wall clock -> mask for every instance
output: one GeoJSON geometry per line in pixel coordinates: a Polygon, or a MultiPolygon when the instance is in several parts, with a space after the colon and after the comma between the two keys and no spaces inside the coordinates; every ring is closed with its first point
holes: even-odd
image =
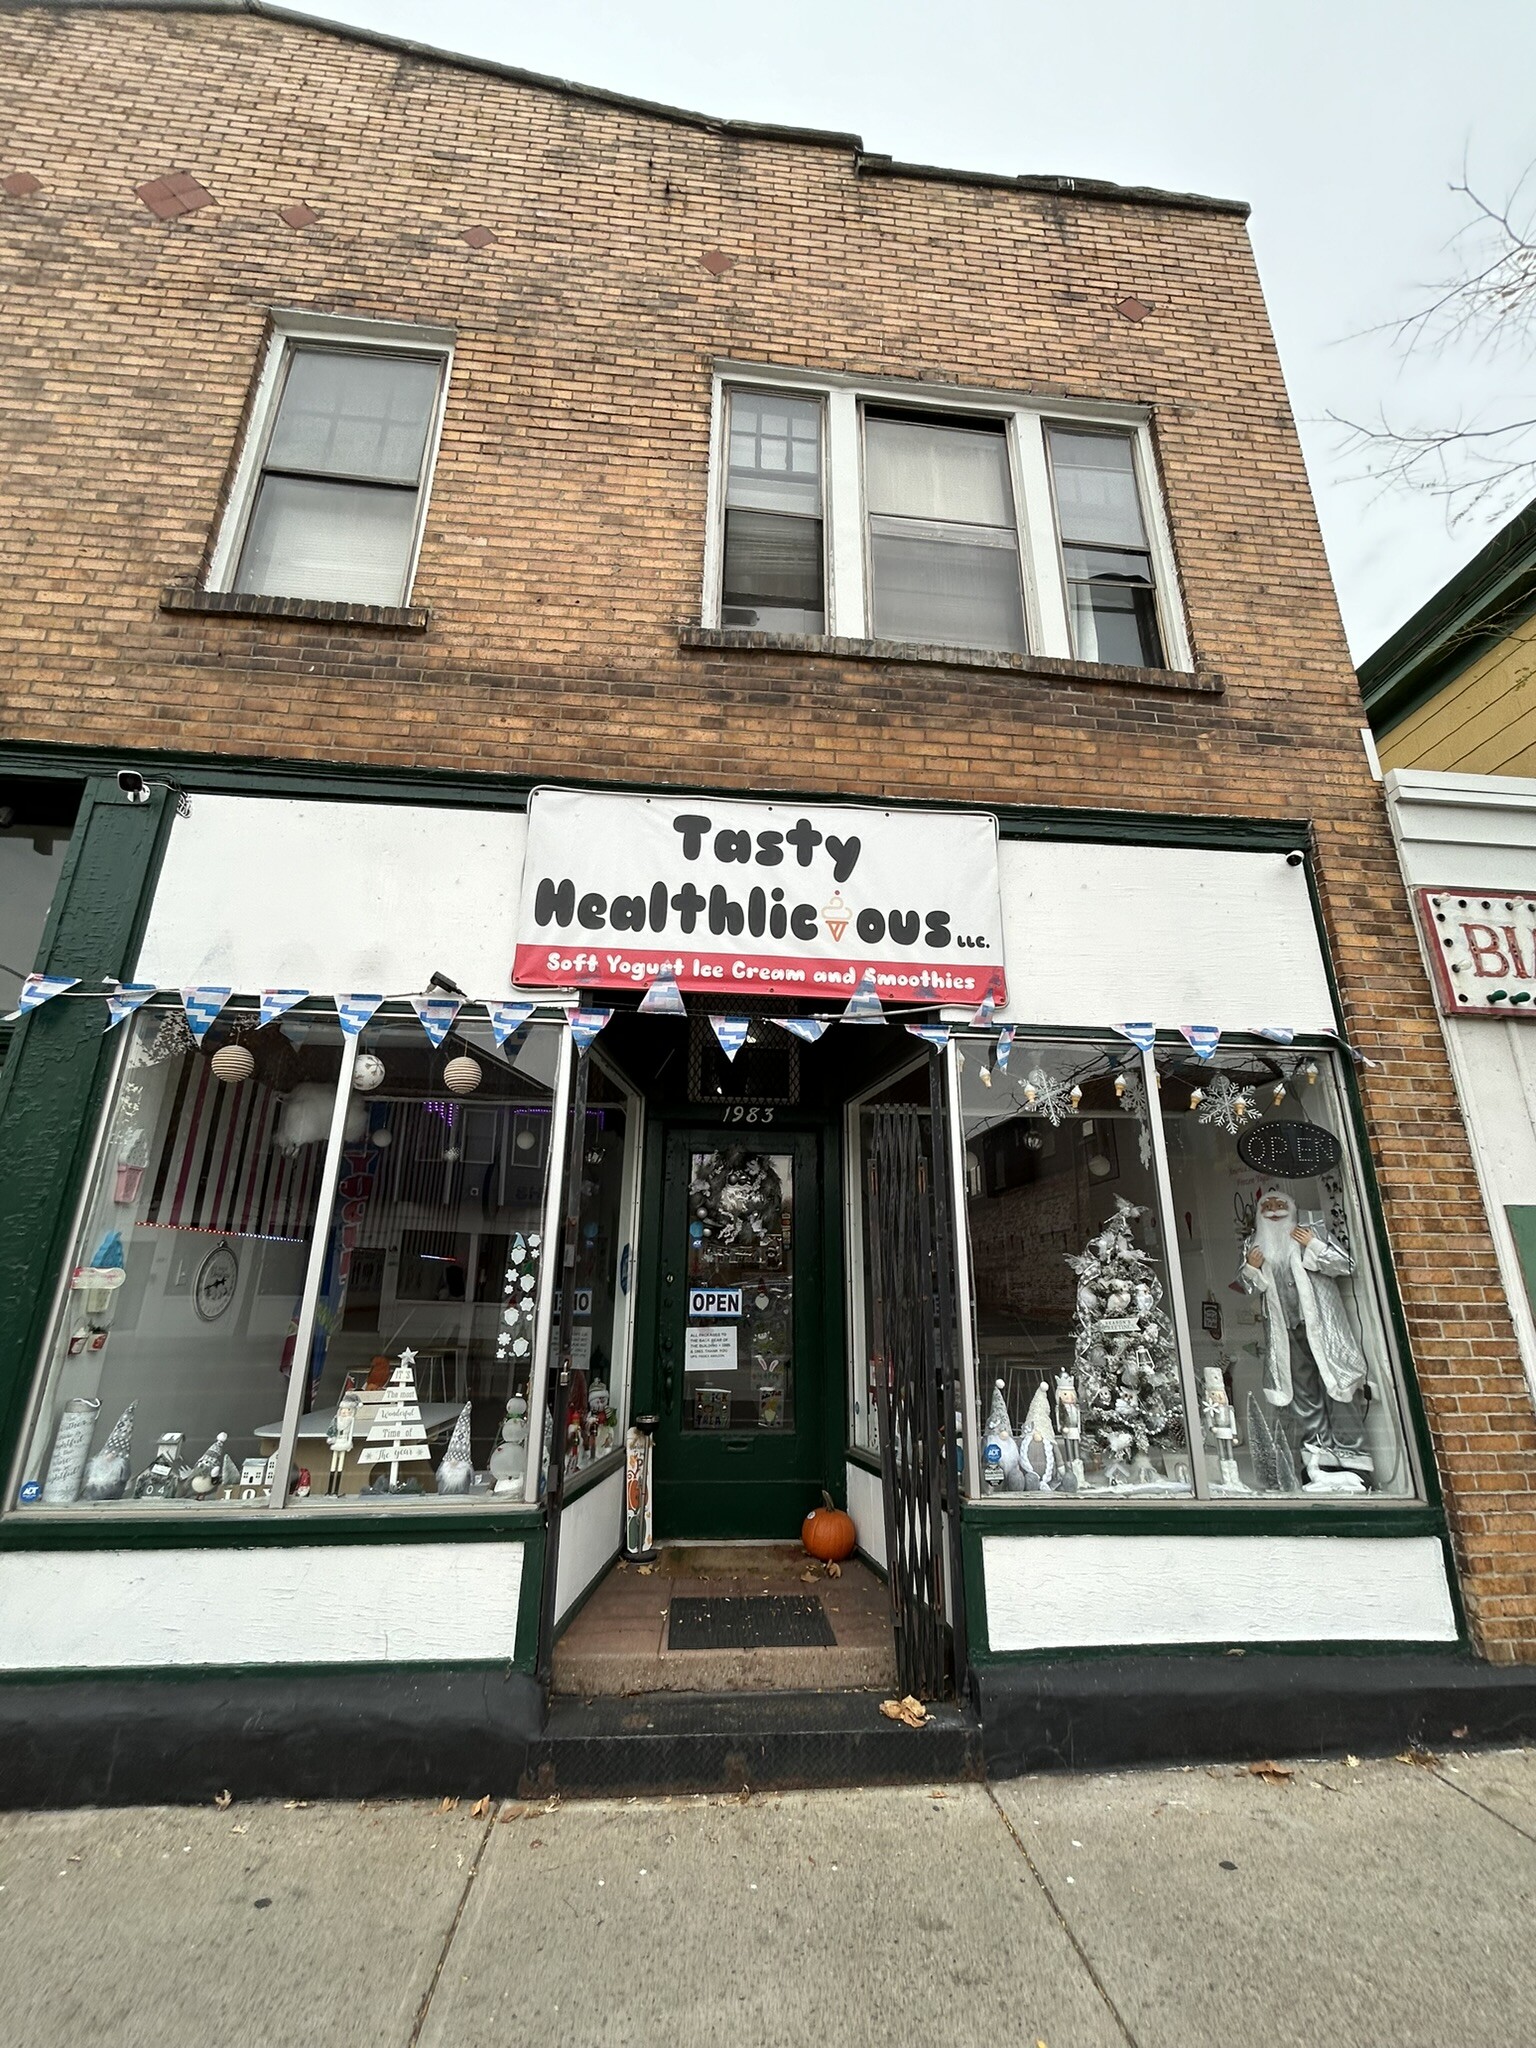
{"type": "Polygon", "coordinates": [[[198,1269],[193,1288],[194,1307],[198,1316],[205,1321],[217,1320],[228,1309],[234,1298],[239,1269],[237,1254],[227,1243],[221,1243],[210,1252],[198,1269]]]}

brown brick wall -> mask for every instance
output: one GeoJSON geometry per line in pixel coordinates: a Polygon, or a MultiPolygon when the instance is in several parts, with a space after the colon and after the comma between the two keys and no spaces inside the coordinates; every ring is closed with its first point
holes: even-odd
{"type": "Polygon", "coordinates": [[[0,401],[0,717],[8,738],[485,771],[1314,819],[1327,912],[1351,1032],[1383,1068],[1366,1080],[1373,1143],[1473,1622],[1489,1656],[1536,1658],[1536,1430],[1400,878],[1357,734],[1362,716],[1246,233],[1234,214],[861,172],[849,147],[777,141],[667,120],[257,17],[38,9],[0,16],[9,119],[0,181],[0,242],[8,285],[0,401]],[[1196,695],[1056,676],[769,650],[680,649],[677,628],[699,617],[711,365],[721,356],[1150,405],[1195,649],[1226,691],[1196,695]],[[270,308],[280,305],[453,325],[456,368],[413,601],[432,610],[426,632],[159,610],[162,589],[196,583],[227,484],[270,308]],[[213,201],[167,220],[159,179],[188,173],[213,201]],[[1132,292],[1154,309],[1136,324],[1114,310],[1132,292]],[[297,201],[319,217],[295,229],[279,213],[297,201]]]}

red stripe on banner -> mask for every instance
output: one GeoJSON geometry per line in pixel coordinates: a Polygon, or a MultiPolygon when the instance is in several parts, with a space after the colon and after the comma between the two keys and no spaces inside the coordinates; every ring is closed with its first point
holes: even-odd
{"type": "Polygon", "coordinates": [[[979,1002],[989,989],[1000,1004],[1006,999],[1005,975],[1001,961],[980,961],[976,965],[926,966],[918,959],[863,959],[849,964],[773,953],[736,953],[687,949],[661,955],[609,945],[585,947],[566,942],[551,946],[517,945],[511,979],[518,987],[645,987],[661,971],[670,966],[681,990],[721,994],[760,991],[827,1002],[851,995],[865,972],[872,972],[882,1002],[922,1004],[979,1002]]]}

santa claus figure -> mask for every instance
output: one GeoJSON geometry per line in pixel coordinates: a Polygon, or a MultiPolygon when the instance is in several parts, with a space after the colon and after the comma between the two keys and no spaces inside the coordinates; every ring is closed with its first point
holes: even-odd
{"type": "Polygon", "coordinates": [[[1330,1475],[1359,1474],[1359,1484],[1374,1471],[1364,1440],[1365,1413],[1360,1394],[1366,1375],[1366,1361],[1344,1314],[1337,1280],[1353,1273],[1354,1259],[1322,1231],[1299,1225],[1294,1200],[1281,1188],[1259,1193],[1253,1234],[1244,1243],[1240,1279],[1247,1292],[1260,1298],[1266,1328],[1267,1348],[1263,1393],[1269,1404],[1292,1411],[1301,1457],[1313,1486],[1328,1486],[1330,1475]]]}

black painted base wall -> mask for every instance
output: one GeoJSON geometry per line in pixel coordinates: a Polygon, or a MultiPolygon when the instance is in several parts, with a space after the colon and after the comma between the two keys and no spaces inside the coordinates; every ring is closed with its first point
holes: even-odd
{"type": "Polygon", "coordinates": [[[370,1667],[298,1672],[249,1670],[181,1676],[159,1674],[9,1681],[0,1685],[0,1806],[12,1808],[205,1802],[227,1788],[241,1799],[505,1795],[516,1791],[544,1719],[542,1694],[531,1678],[505,1669],[415,1670],[370,1667]]]}
{"type": "Polygon", "coordinates": [[[1390,1753],[1411,1745],[1428,1749],[1536,1741],[1536,1666],[1492,1666],[1464,1652],[1308,1655],[1250,1651],[1241,1657],[1219,1654],[1137,1654],[985,1665],[976,1672],[987,1772],[997,1778],[1031,1771],[1226,1760],[1335,1752],[1390,1753]]]}

